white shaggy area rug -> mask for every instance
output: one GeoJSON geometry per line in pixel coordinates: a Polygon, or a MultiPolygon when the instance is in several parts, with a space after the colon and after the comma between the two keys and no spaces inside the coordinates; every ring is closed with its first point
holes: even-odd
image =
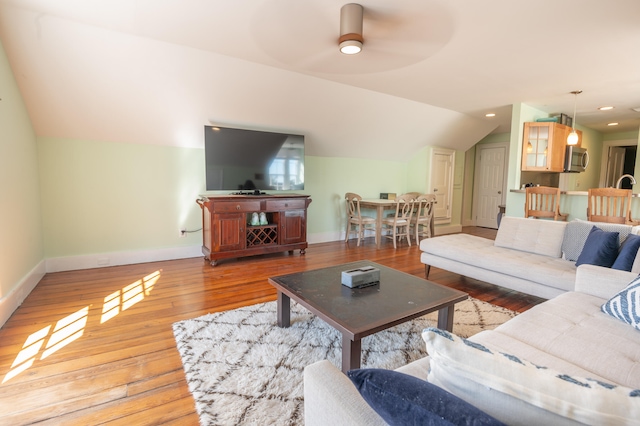
{"type": "MultiPolygon", "coordinates": [[[[341,364],[341,334],[297,303],[291,301],[291,328],[281,328],[276,325],[276,302],[269,302],[207,315],[173,324],[173,329],[189,388],[194,398],[201,425],[239,425],[244,424],[277,425],[304,425],[303,400],[303,370],[305,366],[326,358],[339,368],[341,364]]],[[[426,355],[425,345],[421,337],[421,330],[437,324],[437,313],[433,313],[367,337],[362,340],[362,366],[393,369],[426,355]]],[[[515,312],[471,298],[456,305],[453,332],[462,337],[468,337],[482,330],[494,328],[515,316],[515,312]]]]}

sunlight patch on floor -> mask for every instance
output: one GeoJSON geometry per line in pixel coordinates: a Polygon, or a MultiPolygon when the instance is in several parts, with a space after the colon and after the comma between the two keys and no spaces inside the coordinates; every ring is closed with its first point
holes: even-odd
{"type": "MultiPolygon", "coordinates": [[[[40,360],[44,359],[83,336],[89,317],[90,304],[69,315],[57,321],[55,327],[52,323],[31,334],[26,340],[8,372],[1,383],[3,384],[27,370],[33,365],[41,351],[40,360]]],[[[105,297],[102,312],[100,324],[104,323],[137,304],[149,296],[154,286],[160,278],[161,272],[156,271],[140,279],[105,297]]]]}
{"type": "Polygon", "coordinates": [[[160,271],[156,271],[146,276],[140,280],[136,281],[109,295],[105,298],[102,312],[101,323],[102,324],[113,318],[123,311],[128,309],[141,301],[146,297],[150,295],[152,288],[160,277],[160,271]]]}

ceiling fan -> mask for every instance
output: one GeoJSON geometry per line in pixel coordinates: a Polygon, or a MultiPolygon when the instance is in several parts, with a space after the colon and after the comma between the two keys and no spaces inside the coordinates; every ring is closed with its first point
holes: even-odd
{"type": "Polygon", "coordinates": [[[274,0],[265,3],[259,19],[252,23],[256,41],[263,51],[278,61],[295,69],[320,73],[371,73],[400,68],[422,61],[433,55],[448,42],[453,32],[451,15],[442,2],[428,1],[397,0],[391,3],[386,0],[370,0],[362,3],[338,4],[336,0],[331,1],[321,0],[301,2],[297,0],[274,0]],[[345,41],[362,49],[361,53],[354,55],[342,54],[338,46],[345,41]],[[351,34],[359,34],[356,38],[352,36],[344,37],[351,34]]]}

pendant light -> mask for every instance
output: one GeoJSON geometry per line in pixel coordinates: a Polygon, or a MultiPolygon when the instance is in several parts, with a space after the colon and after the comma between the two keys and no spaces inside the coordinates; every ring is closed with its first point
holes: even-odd
{"type": "Polygon", "coordinates": [[[572,120],[572,132],[568,135],[567,140],[567,145],[575,145],[579,142],[579,137],[575,129],[576,117],[576,113],[577,95],[583,92],[580,90],[570,92],[575,95],[574,102],[574,112],[572,120]]]}

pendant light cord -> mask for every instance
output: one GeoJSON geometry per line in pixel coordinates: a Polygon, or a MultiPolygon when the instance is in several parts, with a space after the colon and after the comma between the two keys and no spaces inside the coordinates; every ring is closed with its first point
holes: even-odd
{"type": "Polygon", "coordinates": [[[578,95],[579,94],[583,92],[581,90],[577,90],[570,93],[574,94],[574,113],[572,119],[572,130],[576,131],[575,130],[576,114],[577,97],[578,95]]]}

